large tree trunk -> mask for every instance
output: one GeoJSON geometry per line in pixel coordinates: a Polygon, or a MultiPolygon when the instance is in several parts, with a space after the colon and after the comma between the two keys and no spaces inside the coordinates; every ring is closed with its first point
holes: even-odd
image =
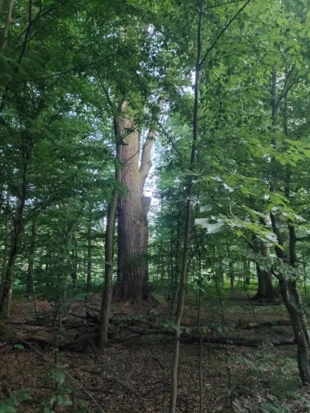
{"type": "Polygon", "coordinates": [[[142,301],[143,293],[143,284],[145,276],[145,266],[142,261],[144,249],[145,232],[143,223],[142,210],[142,199],[140,187],[139,162],[139,145],[140,135],[134,128],[133,121],[124,114],[118,120],[123,137],[123,143],[120,149],[120,159],[123,166],[121,174],[121,181],[127,189],[127,193],[119,198],[118,209],[118,284],[117,293],[121,299],[133,299],[138,303],[142,301]]]}
{"type": "Polygon", "coordinates": [[[272,276],[270,272],[262,268],[257,264],[258,289],[257,293],[253,298],[253,300],[257,300],[262,301],[271,300],[275,299],[277,295],[276,295],[272,282],[272,276]]]}
{"type": "Polygon", "coordinates": [[[120,175],[120,179],[127,192],[123,195],[119,196],[118,207],[118,279],[115,291],[118,298],[124,300],[133,299],[137,304],[150,297],[147,284],[148,275],[147,254],[148,233],[147,222],[147,215],[151,199],[144,196],[143,191],[145,182],[152,165],[151,160],[151,152],[155,135],[153,131],[149,132],[146,140],[143,146],[141,158],[141,166],[139,166],[140,142],[140,134],[132,118],[127,111],[127,101],[123,101],[121,107],[120,114],[116,121],[117,136],[119,137],[119,159],[122,166],[120,175]]]}
{"type": "MultiPolygon", "coordinates": [[[[273,300],[278,297],[276,291],[274,288],[272,282],[272,273],[269,271],[263,268],[257,263],[256,265],[257,267],[258,289],[257,294],[253,298],[253,300],[265,301],[268,300],[273,300]]],[[[267,259],[270,257],[270,249],[266,242],[261,241],[257,248],[257,252],[267,259]]]]}

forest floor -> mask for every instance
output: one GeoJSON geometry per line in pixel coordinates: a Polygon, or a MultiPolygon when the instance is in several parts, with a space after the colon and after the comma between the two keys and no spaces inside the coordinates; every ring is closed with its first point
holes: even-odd
{"type": "MultiPolygon", "coordinates": [[[[0,401],[0,413],[19,412],[23,413],[42,412],[104,412],[109,413],[128,412],[167,412],[170,393],[170,370],[172,358],[173,325],[169,320],[168,303],[162,302],[153,311],[146,307],[138,310],[130,303],[114,303],[112,309],[112,326],[110,347],[101,352],[97,350],[95,339],[97,334],[96,311],[100,306],[100,295],[92,295],[85,301],[73,302],[62,315],[61,326],[58,330],[58,352],[49,342],[54,321],[52,304],[45,301],[38,301],[38,313],[34,315],[33,302],[13,302],[11,320],[0,327],[13,332],[15,339],[5,339],[3,331],[0,335],[0,401]]],[[[203,412],[303,412],[310,412],[310,390],[300,387],[296,358],[296,346],[292,344],[273,345],[277,343],[290,343],[293,333],[288,321],[287,313],[283,305],[256,305],[246,297],[235,294],[221,299],[209,299],[202,309],[201,320],[207,338],[202,347],[202,376],[203,412]]],[[[185,334],[181,343],[177,412],[199,412],[199,343],[197,339],[197,310],[194,298],[188,300],[183,319],[185,334]]]]}

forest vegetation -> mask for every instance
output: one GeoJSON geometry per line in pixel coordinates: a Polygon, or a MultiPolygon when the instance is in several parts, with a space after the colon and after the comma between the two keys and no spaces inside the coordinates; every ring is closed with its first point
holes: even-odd
{"type": "Polygon", "coordinates": [[[310,271],[310,6],[307,0],[0,0],[0,413],[117,412],[276,412],[310,412],[310,335],[308,326],[310,271]]]}

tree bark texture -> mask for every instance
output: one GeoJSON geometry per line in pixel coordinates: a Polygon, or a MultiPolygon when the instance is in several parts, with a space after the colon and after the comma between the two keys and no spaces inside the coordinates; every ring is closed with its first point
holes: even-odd
{"type": "Polygon", "coordinates": [[[141,136],[136,126],[132,117],[128,114],[127,107],[127,101],[123,101],[121,107],[120,113],[116,121],[116,128],[119,141],[119,160],[122,166],[120,173],[120,180],[126,189],[126,193],[119,196],[118,203],[118,279],[115,292],[117,297],[123,300],[133,299],[137,304],[150,297],[147,284],[148,278],[147,249],[148,239],[148,227],[147,216],[151,200],[143,194],[144,185],[152,165],[151,158],[151,152],[155,136],[154,132],[150,130],[143,146],[140,164],[140,140],[141,136]]]}
{"type": "MultiPolygon", "coordinates": [[[[253,298],[253,300],[265,301],[266,300],[273,300],[278,297],[276,291],[274,288],[272,282],[272,275],[271,271],[269,271],[263,268],[258,264],[256,264],[257,268],[258,288],[257,294],[253,298]]],[[[270,249],[266,242],[261,241],[257,251],[264,257],[269,259],[270,253],[270,249]]]]}

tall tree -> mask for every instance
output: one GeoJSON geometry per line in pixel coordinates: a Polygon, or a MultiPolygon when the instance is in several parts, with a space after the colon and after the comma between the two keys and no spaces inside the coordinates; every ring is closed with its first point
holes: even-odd
{"type": "Polygon", "coordinates": [[[149,131],[142,145],[140,163],[141,134],[134,122],[128,111],[128,103],[125,99],[121,105],[120,114],[116,121],[118,133],[122,142],[119,147],[119,160],[122,166],[120,180],[126,189],[126,195],[119,197],[118,206],[118,282],[116,290],[116,294],[123,299],[133,299],[137,303],[141,303],[141,300],[150,298],[150,293],[148,287],[148,265],[147,261],[148,231],[147,216],[151,199],[144,195],[144,186],[150,170],[152,166],[151,154],[156,132],[152,130],[149,131]]]}

